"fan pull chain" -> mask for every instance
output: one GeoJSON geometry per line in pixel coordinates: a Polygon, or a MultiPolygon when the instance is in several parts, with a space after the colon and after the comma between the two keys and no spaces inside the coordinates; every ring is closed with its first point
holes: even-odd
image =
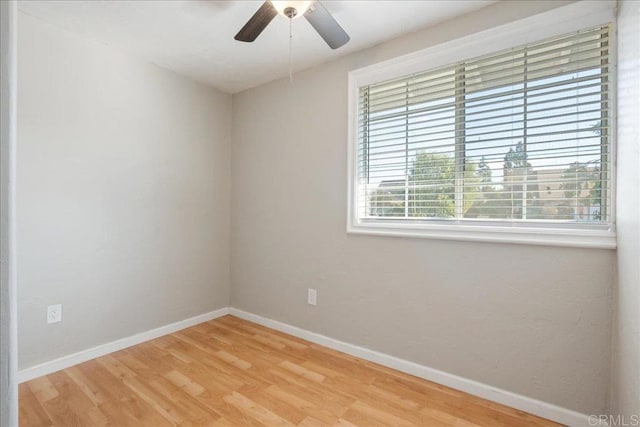
{"type": "Polygon", "coordinates": [[[289,21],[289,79],[291,85],[292,83],[292,23],[293,19],[290,18],[289,21]]]}

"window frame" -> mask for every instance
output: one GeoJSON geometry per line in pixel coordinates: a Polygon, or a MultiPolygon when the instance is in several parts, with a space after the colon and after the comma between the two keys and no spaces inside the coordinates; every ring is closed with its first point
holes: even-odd
{"type": "Polygon", "coordinates": [[[614,2],[579,2],[428,48],[349,72],[348,81],[349,134],[348,139],[348,204],[347,233],[491,242],[614,249],[616,245],[615,221],[616,201],[616,75],[617,71],[615,17],[614,2]],[[611,125],[610,136],[610,221],[609,225],[553,224],[530,223],[514,220],[485,220],[455,219],[401,220],[389,218],[373,219],[361,219],[358,215],[358,160],[359,92],[361,87],[435,69],[529,44],[592,27],[611,24],[609,73],[614,76],[608,83],[611,89],[609,100],[612,106],[608,114],[611,125]]]}

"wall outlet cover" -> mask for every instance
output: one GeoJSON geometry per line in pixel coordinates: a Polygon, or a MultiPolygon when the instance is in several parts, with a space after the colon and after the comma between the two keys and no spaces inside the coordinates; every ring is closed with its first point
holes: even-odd
{"type": "Polygon", "coordinates": [[[49,305],[47,308],[47,323],[49,324],[54,323],[61,322],[62,318],[62,304],[56,304],[54,305],[49,305]]]}
{"type": "Polygon", "coordinates": [[[308,304],[311,305],[316,306],[317,304],[317,291],[314,289],[308,289],[308,304]]]}

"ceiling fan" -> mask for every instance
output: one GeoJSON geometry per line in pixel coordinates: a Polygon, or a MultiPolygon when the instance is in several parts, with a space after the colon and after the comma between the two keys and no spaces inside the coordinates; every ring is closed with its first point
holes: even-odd
{"type": "Polygon", "coordinates": [[[237,34],[234,38],[239,41],[248,42],[253,42],[273,19],[278,13],[292,20],[303,15],[306,19],[332,49],[336,49],[344,45],[350,40],[349,36],[342,28],[323,5],[318,1],[286,1],[266,0],[237,34]]]}

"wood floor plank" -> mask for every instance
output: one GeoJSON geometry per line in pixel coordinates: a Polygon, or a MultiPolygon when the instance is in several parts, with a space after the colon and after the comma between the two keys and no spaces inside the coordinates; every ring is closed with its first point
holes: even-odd
{"type": "Polygon", "coordinates": [[[64,425],[85,426],[104,426],[108,424],[108,419],[102,411],[94,405],[84,392],[73,381],[64,371],[59,371],[47,376],[58,392],[58,396],[43,403],[43,408],[54,421],[56,425],[60,424],[64,425]]]}
{"type": "Polygon", "coordinates": [[[280,396],[268,393],[266,389],[261,389],[253,387],[245,387],[238,389],[239,393],[256,403],[266,408],[269,408],[273,413],[289,422],[293,424],[299,424],[308,414],[304,411],[299,409],[296,405],[292,405],[289,400],[283,400],[280,396]]]}
{"type": "Polygon", "coordinates": [[[147,426],[151,427],[240,426],[380,426],[543,427],[559,425],[550,421],[379,365],[231,316],[224,317],[149,341],[28,382],[20,385],[20,426],[147,426]]]}
{"type": "Polygon", "coordinates": [[[205,392],[205,388],[186,377],[178,371],[173,370],[163,375],[156,371],[151,363],[143,363],[132,354],[127,354],[121,358],[122,362],[135,372],[140,381],[150,385],[150,389],[162,396],[163,400],[169,402],[173,412],[174,410],[182,420],[180,425],[200,425],[209,424],[220,417],[217,413],[199,402],[195,397],[205,392]],[[187,391],[186,395],[183,391],[187,391]]]}
{"type": "Polygon", "coordinates": [[[234,391],[233,393],[224,397],[224,400],[246,413],[253,418],[268,426],[293,426],[294,424],[279,416],[263,406],[258,404],[240,393],[234,391]]]}
{"type": "Polygon", "coordinates": [[[39,427],[52,426],[53,423],[36,398],[27,384],[24,383],[19,385],[20,406],[19,411],[19,417],[21,425],[25,427],[39,427]]]}
{"type": "Polygon", "coordinates": [[[76,366],[86,377],[91,379],[93,384],[99,393],[105,396],[106,402],[101,404],[100,408],[104,414],[108,417],[111,425],[118,426],[166,426],[171,424],[163,418],[145,402],[131,389],[125,385],[122,379],[115,377],[98,362],[98,358],[76,366]]]}

